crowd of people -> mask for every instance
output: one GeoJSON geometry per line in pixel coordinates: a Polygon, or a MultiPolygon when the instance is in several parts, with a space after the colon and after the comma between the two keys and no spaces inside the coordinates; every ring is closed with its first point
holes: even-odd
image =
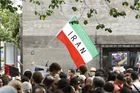
{"type": "Polygon", "coordinates": [[[39,71],[35,71],[33,72],[29,70],[27,70],[22,74],[24,75],[17,76],[13,78],[6,75],[2,75],[0,78],[0,93],[140,93],[140,82],[139,73],[131,68],[125,69],[125,71],[114,70],[110,69],[109,71],[105,71],[102,69],[97,69],[93,67],[89,69],[86,65],[81,65],[78,69],[79,73],[77,73],[75,69],[70,68],[66,71],[68,72],[63,72],[62,68],[61,67],[58,63],[52,63],[48,68],[48,69],[45,75],[44,75],[39,71]]]}

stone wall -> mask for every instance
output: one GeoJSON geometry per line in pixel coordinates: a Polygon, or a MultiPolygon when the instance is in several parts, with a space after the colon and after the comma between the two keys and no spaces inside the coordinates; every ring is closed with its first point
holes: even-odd
{"type": "MultiPolygon", "coordinates": [[[[75,13],[74,14],[70,8],[71,6],[76,5],[71,3],[72,0],[66,0],[66,4],[62,5],[62,9],[55,10],[55,13],[50,17],[43,21],[38,19],[38,17],[34,15],[34,11],[37,10],[43,12],[44,12],[45,7],[47,7],[48,3],[49,0],[40,0],[43,2],[41,6],[39,6],[29,3],[29,0],[27,0],[23,2],[23,16],[22,20],[23,26],[23,54],[24,70],[28,68],[28,69],[33,67],[33,65],[45,65],[48,60],[50,65],[52,62],[56,62],[60,63],[65,70],[69,68],[75,68],[75,66],[66,48],[65,47],[55,36],[58,32],[66,23],[71,17],[75,15],[79,17],[80,16],[79,12],[75,13]]],[[[96,42],[98,44],[140,44],[140,32],[139,34],[140,28],[140,21],[134,18],[135,12],[131,11],[130,10],[126,8],[120,7],[121,3],[122,0],[115,0],[112,2],[112,6],[118,7],[121,11],[121,9],[125,9],[127,11],[128,15],[126,18],[120,17],[116,19],[112,17],[109,16],[108,11],[109,13],[109,8],[106,3],[105,0],[86,0],[88,5],[93,8],[97,9],[98,13],[96,16],[99,22],[104,24],[108,27],[112,28],[113,32],[111,33],[106,32],[102,30],[96,30],[97,21],[94,17],[89,20],[89,24],[85,26],[86,25],[83,25],[90,36],[92,39],[94,43],[95,39],[95,35],[97,35],[96,42]]],[[[99,66],[99,55],[98,57],[88,64],[88,66],[94,66],[98,68],[99,66]]],[[[84,17],[85,18],[87,8],[86,8],[81,19],[80,20],[81,23],[84,17]]],[[[83,5],[82,8],[80,4],[76,4],[81,10],[85,8],[84,7],[83,5]]]]}

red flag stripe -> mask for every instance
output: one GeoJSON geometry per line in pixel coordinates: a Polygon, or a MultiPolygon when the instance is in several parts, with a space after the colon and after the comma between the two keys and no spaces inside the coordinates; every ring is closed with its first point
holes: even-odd
{"type": "Polygon", "coordinates": [[[65,45],[69,51],[69,52],[77,67],[78,68],[81,64],[85,64],[85,63],[79,52],[77,50],[67,37],[62,30],[57,36],[57,38],[61,40],[65,45]]]}

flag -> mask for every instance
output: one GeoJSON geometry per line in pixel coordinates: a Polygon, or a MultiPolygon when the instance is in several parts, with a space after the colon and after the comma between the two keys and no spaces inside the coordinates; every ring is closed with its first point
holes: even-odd
{"type": "Polygon", "coordinates": [[[78,19],[75,17],[74,17],[58,32],[57,37],[57,38],[63,42],[67,48],[73,60],[77,67],[78,68],[81,64],[85,64],[91,61],[94,57],[98,55],[98,52],[95,46],[89,37],[86,32],[79,23],[72,23],[78,19]]]}
{"type": "Polygon", "coordinates": [[[12,77],[19,76],[19,72],[18,68],[14,67],[14,65],[11,65],[5,64],[5,75],[10,75],[12,77]]]}

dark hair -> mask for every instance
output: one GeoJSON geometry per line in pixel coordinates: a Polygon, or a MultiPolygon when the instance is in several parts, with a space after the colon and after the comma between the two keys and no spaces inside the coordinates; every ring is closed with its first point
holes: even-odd
{"type": "Polygon", "coordinates": [[[116,78],[121,81],[124,81],[124,75],[121,73],[117,74],[117,77],[116,78]]]}
{"type": "Polygon", "coordinates": [[[52,77],[53,76],[47,75],[43,81],[43,84],[49,89],[52,85],[54,81],[54,78],[52,77]]]}
{"type": "Polygon", "coordinates": [[[62,89],[70,84],[69,83],[66,79],[62,79],[58,81],[57,86],[58,89],[62,89]]]}
{"type": "Polygon", "coordinates": [[[41,83],[42,79],[43,81],[43,77],[41,73],[42,72],[37,72],[37,71],[33,73],[32,79],[33,79],[35,83],[41,83]]]}
{"type": "Polygon", "coordinates": [[[98,87],[103,87],[105,83],[105,82],[103,78],[99,76],[95,76],[97,77],[94,77],[93,82],[93,84],[95,88],[98,87]]]}
{"type": "Polygon", "coordinates": [[[59,77],[62,79],[67,79],[67,75],[63,72],[60,72],[59,77]]]}
{"type": "Polygon", "coordinates": [[[108,74],[108,76],[107,80],[110,81],[115,81],[117,74],[114,72],[110,71],[108,74]]]}
{"type": "Polygon", "coordinates": [[[131,78],[134,80],[137,80],[138,78],[138,73],[135,71],[134,70],[131,74],[131,78]]]}
{"type": "Polygon", "coordinates": [[[104,70],[102,69],[98,69],[97,71],[96,69],[95,76],[99,76],[104,78],[105,80],[106,78],[106,74],[104,70]]]}
{"type": "Polygon", "coordinates": [[[84,74],[88,71],[86,66],[83,64],[81,65],[80,65],[79,69],[82,75],[83,74],[84,74]]]}
{"type": "Polygon", "coordinates": [[[57,63],[52,63],[49,67],[49,71],[52,72],[53,71],[57,71],[61,70],[61,66],[57,63]]]}
{"type": "Polygon", "coordinates": [[[21,75],[21,82],[25,82],[25,81],[29,82],[29,78],[23,75],[22,77],[21,75]]]}
{"type": "Polygon", "coordinates": [[[73,69],[68,69],[72,72],[71,73],[75,74],[75,70],[73,69]]]}
{"type": "Polygon", "coordinates": [[[111,93],[114,91],[114,85],[112,83],[108,82],[106,82],[104,86],[104,90],[108,92],[112,92],[111,93]]]}
{"type": "Polygon", "coordinates": [[[66,86],[62,89],[64,93],[74,93],[74,92],[71,86],[69,85],[67,86],[66,86]]]}
{"type": "Polygon", "coordinates": [[[23,75],[29,78],[30,80],[32,76],[32,72],[30,71],[25,71],[23,75]]]}
{"type": "Polygon", "coordinates": [[[73,86],[78,84],[79,82],[79,80],[77,76],[74,76],[74,77],[70,79],[70,85],[73,86]]]}

